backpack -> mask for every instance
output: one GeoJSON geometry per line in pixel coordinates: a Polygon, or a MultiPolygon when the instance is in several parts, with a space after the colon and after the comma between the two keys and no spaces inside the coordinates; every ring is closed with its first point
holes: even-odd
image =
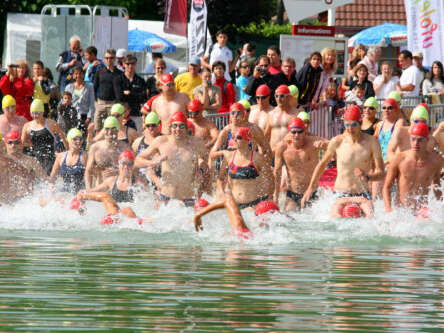
{"type": "MultiPolygon", "coordinates": [[[[240,88],[236,85],[232,83],[234,82],[230,82],[234,88],[235,92],[235,102],[239,101],[240,99],[240,88]]],[[[229,82],[226,79],[223,85],[223,93],[226,94],[226,89],[229,82]]]]}

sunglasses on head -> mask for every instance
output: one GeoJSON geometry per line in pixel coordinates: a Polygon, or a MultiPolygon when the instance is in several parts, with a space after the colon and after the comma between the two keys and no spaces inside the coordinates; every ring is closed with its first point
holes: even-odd
{"type": "Polygon", "coordinates": [[[268,94],[267,96],[256,96],[256,99],[261,100],[263,100],[267,98],[268,96],[269,98],[268,94]]]}
{"type": "Polygon", "coordinates": [[[129,161],[127,162],[123,161],[119,161],[119,164],[123,166],[133,167],[132,166],[134,165],[134,161],[129,161]]]}
{"type": "Polygon", "coordinates": [[[344,123],[344,127],[346,128],[353,127],[358,127],[356,126],[360,125],[360,123],[356,121],[352,123],[344,123]]]}
{"type": "Polygon", "coordinates": [[[394,109],[393,106],[382,106],[382,110],[393,110],[394,109]]]}
{"type": "Polygon", "coordinates": [[[177,123],[173,124],[172,123],[171,128],[175,129],[177,128],[181,129],[185,129],[187,127],[186,124],[175,124],[177,123]]]}
{"type": "Polygon", "coordinates": [[[7,144],[11,145],[13,144],[18,145],[22,142],[19,140],[11,140],[7,141],[7,144]]]}
{"type": "Polygon", "coordinates": [[[292,134],[301,134],[305,131],[303,129],[299,130],[293,129],[289,132],[292,134]]]}
{"type": "Polygon", "coordinates": [[[275,98],[284,98],[288,96],[287,94],[277,94],[276,93],[275,98]]]}
{"type": "Polygon", "coordinates": [[[411,120],[414,121],[412,122],[416,124],[417,123],[427,123],[427,121],[423,120],[415,119],[411,120]]]}

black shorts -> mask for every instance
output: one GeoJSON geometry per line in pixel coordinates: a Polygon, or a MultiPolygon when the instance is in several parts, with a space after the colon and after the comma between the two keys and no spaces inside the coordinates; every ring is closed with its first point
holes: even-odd
{"type": "Polygon", "coordinates": [[[263,201],[267,201],[268,199],[268,195],[261,197],[253,201],[246,203],[238,204],[238,208],[241,209],[247,208],[250,207],[254,207],[259,203],[263,201]]]}
{"type": "MultiPolygon", "coordinates": [[[[296,193],[292,191],[288,190],[287,189],[286,196],[291,199],[299,206],[300,206],[302,198],[303,198],[303,194],[296,193]]],[[[314,202],[313,201],[318,199],[317,191],[314,191],[309,199],[306,203],[306,205],[310,205],[314,202]]]]}
{"type": "Polygon", "coordinates": [[[338,195],[338,198],[349,197],[362,197],[366,199],[371,201],[372,200],[371,193],[367,191],[367,192],[356,193],[340,192],[335,191],[334,194],[338,195]]]}

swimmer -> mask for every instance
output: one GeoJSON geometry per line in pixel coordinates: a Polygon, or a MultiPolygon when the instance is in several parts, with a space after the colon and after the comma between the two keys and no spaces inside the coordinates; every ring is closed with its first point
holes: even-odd
{"type": "Polygon", "coordinates": [[[376,118],[376,114],[379,108],[379,104],[376,98],[374,97],[370,97],[364,102],[363,109],[363,115],[364,115],[361,126],[361,130],[362,132],[370,135],[374,135],[376,127],[379,121],[380,120],[376,118]]]}
{"type": "Polygon", "coordinates": [[[390,163],[383,189],[383,195],[386,212],[392,211],[391,190],[396,179],[398,183],[398,193],[400,204],[405,207],[410,207],[417,211],[423,206],[427,204],[427,197],[430,189],[433,189],[436,197],[440,200],[442,195],[441,191],[439,190],[441,169],[444,165],[444,160],[438,153],[427,151],[427,139],[429,132],[427,124],[419,122],[413,125],[410,129],[410,149],[396,154],[390,163]]]}
{"type": "Polygon", "coordinates": [[[363,215],[367,218],[372,218],[374,215],[372,202],[366,198],[360,197],[345,197],[337,199],[331,208],[331,219],[342,218],[359,218],[363,215]]]}
{"type": "Polygon", "coordinates": [[[43,169],[41,165],[36,158],[27,155],[23,153],[23,147],[21,141],[19,130],[14,129],[9,131],[3,139],[6,145],[6,149],[7,155],[27,169],[33,176],[35,180],[48,181],[48,175],[43,169]]]}
{"type": "Polygon", "coordinates": [[[161,95],[153,101],[151,110],[156,113],[159,117],[161,121],[165,126],[162,127],[162,134],[169,134],[170,126],[166,125],[170,123],[171,116],[177,112],[182,112],[187,109],[190,100],[187,94],[176,91],[174,79],[171,74],[163,74],[160,79],[159,82],[161,90],[161,95]]]}
{"type": "Polygon", "coordinates": [[[314,192],[318,184],[321,175],[330,160],[336,155],[337,167],[338,172],[334,187],[335,192],[339,194],[339,197],[362,197],[371,200],[371,196],[369,191],[368,182],[381,179],[384,174],[380,147],[375,137],[361,132],[361,112],[359,106],[353,105],[346,109],[344,116],[344,125],[345,129],[344,133],[333,138],[329,144],[326,153],[316,167],[308,187],[301,202],[302,209],[310,199],[314,192]],[[369,173],[373,166],[374,166],[373,172],[369,173]]]}
{"type": "MultiPolygon", "coordinates": [[[[322,146],[322,140],[320,143],[316,137],[307,135],[304,122],[299,118],[293,118],[288,125],[289,134],[285,138],[285,139],[276,146],[275,155],[275,163],[274,172],[275,182],[274,201],[278,203],[279,197],[279,193],[281,186],[281,181],[282,167],[285,166],[287,170],[289,181],[288,188],[286,192],[286,201],[285,210],[299,210],[302,197],[307,188],[318,161],[319,152],[322,146]]],[[[317,199],[316,191],[312,195],[310,200],[317,199]]]]}
{"type": "Polygon", "coordinates": [[[444,156],[444,121],[439,124],[439,125],[436,129],[433,134],[433,136],[437,142],[438,143],[440,152],[441,152],[441,156],[444,156]]]}
{"type": "Polygon", "coordinates": [[[104,139],[93,144],[89,149],[87,163],[85,171],[85,185],[87,190],[90,190],[93,186],[94,175],[97,185],[105,181],[107,177],[114,176],[117,174],[118,157],[120,153],[129,146],[125,143],[119,142],[117,138],[118,130],[120,125],[117,119],[110,115],[105,121],[103,125],[105,133],[105,137],[104,139]]]}
{"type": "Polygon", "coordinates": [[[290,91],[287,85],[280,85],[275,92],[275,97],[277,102],[277,106],[269,113],[267,118],[267,122],[264,134],[271,147],[272,151],[274,151],[278,143],[286,136],[288,131],[287,127],[291,119],[296,117],[300,110],[290,106],[289,102],[290,96],[290,91]]]}
{"type": "Polygon", "coordinates": [[[297,108],[299,105],[298,96],[299,98],[299,90],[297,86],[295,85],[291,85],[289,86],[288,86],[290,93],[289,103],[290,107],[292,107],[297,108]]]}
{"type": "Polygon", "coordinates": [[[255,124],[263,131],[265,131],[268,115],[274,108],[270,103],[270,94],[271,92],[268,86],[263,84],[257,88],[255,97],[258,104],[252,105],[250,113],[248,119],[249,122],[255,124]]]}
{"type": "Polygon", "coordinates": [[[13,96],[9,95],[5,95],[2,100],[2,107],[3,113],[0,117],[0,133],[3,137],[12,130],[17,130],[20,134],[24,125],[27,121],[27,119],[23,117],[16,114],[16,101],[13,96]]]}
{"type": "Polygon", "coordinates": [[[249,144],[252,138],[251,131],[248,127],[239,127],[234,135],[234,151],[223,150],[223,159],[217,180],[217,195],[220,199],[224,193],[232,195],[239,208],[255,207],[259,202],[271,199],[273,194],[274,184],[272,171],[270,165],[262,154],[252,149],[249,144]],[[225,180],[228,175],[228,181],[226,185],[225,180]]]}
{"type": "Polygon", "coordinates": [[[182,201],[186,207],[193,206],[195,202],[195,198],[200,198],[199,187],[199,160],[205,160],[206,150],[196,138],[188,135],[187,120],[184,112],[176,112],[170,119],[169,126],[172,134],[160,136],[153,140],[149,148],[140,153],[136,158],[136,168],[156,167],[161,163],[162,173],[161,181],[158,185],[158,203],[167,203],[172,199],[176,199],[182,201]],[[157,153],[160,157],[154,161],[150,160],[157,153]]]}
{"type": "Polygon", "coordinates": [[[27,195],[32,193],[35,178],[34,174],[20,163],[7,155],[0,154],[0,204],[11,204],[27,195]]]}
{"type": "Polygon", "coordinates": [[[202,116],[203,106],[199,100],[193,99],[188,105],[187,109],[188,111],[188,120],[194,125],[195,129],[194,136],[201,138],[203,141],[208,152],[213,146],[217,139],[219,132],[214,122],[202,116]]]}

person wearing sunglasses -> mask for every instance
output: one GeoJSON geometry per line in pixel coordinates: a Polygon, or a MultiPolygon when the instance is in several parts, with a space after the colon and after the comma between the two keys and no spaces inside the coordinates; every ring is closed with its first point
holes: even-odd
{"type": "Polygon", "coordinates": [[[217,139],[219,132],[214,122],[202,116],[203,106],[201,102],[196,99],[192,99],[188,105],[187,110],[188,119],[195,127],[195,136],[201,138],[205,144],[208,151],[212,148],[217,139]]]}
{"type": "MultiPolygon", "coordinates": [[[[187,108],[187,106],[190,100],[187,94],[176,91],[174,79],[172,75],[168,74],[162,74],[160,81],[161,91],[161,95],[153,101],[152,105],[151,110],[157,114],[163,124],[169,124],[171,116],[177,112],[184,112],[187,108]]],[[[162,134],[169,134],[170,126],[162,126],[162,134]]]]}
{"type": "MultiPolygon", "coordinates": [[[[418,123],[423,123],[427,124],[429,120],[429,115],[427,109],[422,105],[417,105],[413,110],[410,119],[410,126],[403,126],[399,127],[394,131],[391,139],[388,145],[387,150],[387,160],[390,162],[398,152],[407,151],[410,147],[410,132],[413,126],[418,123]]],[[[435,147],[439,146],[435,138],[431,134],[427,139],[427,150],[431,152],[434,151],[435,147]]],[[[431,128],[428,129],[431,131],[431,128]]]]}
{"type": "Polygon", "coordinates": [[[29,171],[33,176],[35,180],[44,181],[48,181],[48,175],[43,169],[41,165],[35,157],[29,156],[23,153],[23,147],[21,141],[20,133],[17,129],[13,129],[6,134],[3,140],[6,146],[6,151],[7,155],[19,163],[29,171]]]}
{"type": "Polygon", "coordinates": [[[277,144],[286,136],[287,132],[287,127],[290,120],[296,117],[300,110],[290,106],[290,91],[287,85],[280,85],[275,91],[275,95],[277,106],[269,113],[265,130],[264,134],[267,140],[269,141],[272,151],[274,151],[277,144]]]}
{"type": "Polygon", "coordinates": [[[268,86],[263,84],[257,88],[255,96],[257,103],[251,107],[250,115],[249,116],[248,121],[257,125],[263,131],[265,131],[268,115],[273,109],[270,103],[270,96],[271,92],[268,86]]]}
{"type": "Polygon", "coordinates": [[[87,153],[82,149],[83,139],[83,134],[78,128],[73,128],[68,131],[67,138],[69,148],[67,152],[58,153],[50,175],[50,182],[52,189],[58,176],[61,176],[63,180],[63,185],[61,192],[77,193],[80,190],[85,188],[84,176],[87,159],[87,153]]]}
{"type": "Polygon", "coordinates": [[[433,136],[437,142],[439,146],[440,151],[443,157],[444,155],[444,121],[442,121],[438,126],[435,131],[434,130],[433,136]]]}
{"type": "Polygon", "coordinates": [[[208,154],[200,139],[188,135],[187,119],[185,113],[181,112],[176,112],[171,117],[168,123],[172,134],[160,136],[153,140],[148,149],[144,150],[136,157],[135,164],[135,168],[150,168],[157,167],[160,163],[162,171],[162,182],[157,193],[158,199],[157,204],[163,203],[167,204],[172,198],[180,201],[187,207],[193,206],[196,198],[200,199],[201,179],[199,171],[200,163],[207,160],[208,154]],[[158,154],[159,158],[153,159],[158,154]]]}
{"type": "Polygon", "coordinates": [[[18,116],[16,112],[16,101],[14,97],[10,95],[5,95],[2,99],[2,106],[3,114],[0,115],[0,133],[3,137],[10,131],[14,129],[20,133],[23,127],[27,121],[27,119],[21,116],[18,116]]]}
{"type": "MultiPolygon", "coordinates": [[[[276,147],[274,158],[275,158],[274,173],[275,185],[273,201],[279,202],[279,195],[281,187],[282,171],[284,165],[288,175],[285,210],[287,211],[294,210],[300,210],[300,206],[301,200],[308,186],[314,170],[317,164],[320,148],[324,146],[316,136],[307,135],[307,131],[303,120],[299,118],[293,118],[288,125],[288,135],[276,147]]],[[[315,190],[307,203],[308,204],[317,199],[317,194],[315,190]]]]}
{"type": "Polygon", "coordinates": [[[429,129],[426,123],[422,122],[412,124],[409,135],[410,148],[402,152],[398,152],[390,162],[383,189],[383,196],[386,212],[392,211],[392,199],[391,194],[393,185],[397,180],[397,196],[401,206],[413,209],[414,213],[423,217],[427,217],[424,211],[428,201],[430,189],[433,189],[435,196],[440,201],[443,195],[439,189],[440,185],[441,170],[444,165],[444,159],[438,153],[429,151],[427,147],[427,143],[429,135],[429,129]]]}
{"type": "Polygon", "coordinates": [[[371,201],[371,196],[368,182],[382,179],[384,175],[381,150],[376,137],[365,134],[361,132],[361,111],[358,106],[354,105],[347,108],[344,114],[344,133],[337,136],[331,139],[326,152],[315,168],[309,185],[301,201],[301,206],[303,209],[316,189],[321,175],[331,159],[336,156],[337,166],[337,176],[334,186],[334,190],[338,197],[363,197],[371,201]]]}
{"type": "Polygon", "coordinates": [[[370,135],[374,135],[376,126],[379,121],[380,120],[376,118],[376,114],[379,108],[379,104],[376,98],[374,97],[370,97],[364,102],[363,109],[363,115],[364,115],[361,126],[361,130],[362,132],[370,135]]]}

